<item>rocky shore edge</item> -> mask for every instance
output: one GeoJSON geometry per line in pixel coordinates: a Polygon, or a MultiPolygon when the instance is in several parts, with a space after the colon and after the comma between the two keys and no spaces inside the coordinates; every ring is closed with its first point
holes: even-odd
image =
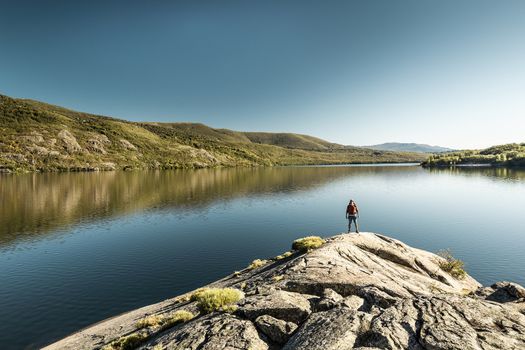
{"type": "Polygon", "coordinates": [[[351,349],[525,349],[525,288],[512,282],[499,282],[485,288],[467,274],[458,274],[447,268],[447,260],[432,253],[411,247],[397,240],[375,233],[343,234],[324,239],[312,237],[294,242],[293,250],[268,260],[256,260],[248,267],[198,290],[117,316],[84,329],[44,348],[49,350],[60,349],[247,349],[255,350],[278,349],[340,350],[351,349]]]}

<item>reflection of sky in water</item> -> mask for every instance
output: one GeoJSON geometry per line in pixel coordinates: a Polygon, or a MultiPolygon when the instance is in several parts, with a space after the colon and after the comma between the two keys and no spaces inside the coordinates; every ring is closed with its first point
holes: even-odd
{"type": "MultiPolygon", "coordinates": [[[[81,203],[73,210],[77,215],[63,222],[55,215],[56,225],[45,229],[39,235],[23,234],[24,239],[6,241],[0,253],[0,334],[8,336],[14,349],[34,342],[39,345],[111,315],[170,297],[216,279],[244,267],[253,259],[271,257],[288,250],[292,239],[311,234],[331,235],[345,230],[344,210],[348,200],[353,197],[360,206],[362,231],[382,232],[414,246],[433,251],[450,247],[454,255],[466,261],[468,271],[482,283],[488,284],[498,280],[511,280],[525,284],[525,244],[522,211],[525,206],[525,182],[495,176],[488,170],[458,172],[425,170],[415,167],[386,167],[355,169],[346,168],[290,168],[260,169],[245,177],[240,170],[226,170],[209,173],[191,188],[191,176],[170,178],[174,182],[186,186],[185,190],[174,192],[160,179],[156,188],[140,177],[148,173],[133,173],[134,192],[126,193],[127,205],[98,200],[107,207],[81,203]],[[155,197],[141,191],[152,191],[153,187],[165,193],[155,197]],[[234,177],[223,172],[237,172],[234,177]]],[[[27,210],[24,219],[43,217],[27,210]]],[[[116,193],[109,185],[106,193],[116,193]]],[[[111,200],[123,198],[115,195],[111,200]]]]}

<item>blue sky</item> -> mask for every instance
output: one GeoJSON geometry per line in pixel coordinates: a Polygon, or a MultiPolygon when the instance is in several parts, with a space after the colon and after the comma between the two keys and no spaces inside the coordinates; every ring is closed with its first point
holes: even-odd
{"type": "Polygon", "coordinates": [[[305,133],[343,144],[362,145],[393,141],[429,143],[458,148],[475,148],[510,142],[525,142],[525,1],[445,0],[288,1],[284,0],[194,1],[50,1],[0,0],[0,92],[11,96],[31,98],[88,112],[141,121],[195,121],[216,127],[250,131],[280,131],[305,133]]]}

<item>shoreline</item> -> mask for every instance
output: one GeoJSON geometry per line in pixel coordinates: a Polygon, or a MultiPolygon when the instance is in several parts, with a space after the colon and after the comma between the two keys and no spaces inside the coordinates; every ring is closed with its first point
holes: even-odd
{"type": "Polygon", "coordinates": [[[440,169],[445,169],[450,168],[448,169],[459,168],[487,168],[498,169],[502,168],[513,169],[525,169],[525,166],[515,165],[506,165],[490,164],[486,164],[480,163],[482,164],[466,164],[444,165],[434,165],[428,166],[430,165],[421,164],[421,167],[427,169],[431,169],[435,168],[440,169]]]}
{"type": "Polygon", "coordinates": [[[274,165],[269,166],[263,165],[253,165],[249,166],[245,165],[227,166],[197,167],[183,167],[161,168],[135,168],[127,169],[123,168],[107,169],[89,169],[49,170],[43,171],[37,170],[33,171],[0,171],[0,175],[42,174],[81,173],[115,172],[144,171],[186,170],[215,169],[240,169],[263,168],[295,167],[326,167],[377,166],[394,166],[398,165],[409,166],[419,166],[422,164],[415,162],[382,162],[365,162],[343,163],[326,163],[304,164],[296,164],[274,165]]]}

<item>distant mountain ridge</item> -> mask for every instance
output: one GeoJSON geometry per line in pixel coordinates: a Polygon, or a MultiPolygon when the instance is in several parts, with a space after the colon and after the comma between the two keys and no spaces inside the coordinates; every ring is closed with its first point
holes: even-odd
{"type": "Polygon", "coordinates": [[[12,98],[0,94],[0,172],[55,171],[86,171],[126,169],[158,169],[290,165],[415,162],[423,161],[426,157],[419,153],[380,151],[331,143],[312,136],[289,133],[242,132],[225,129],[215,129],[199,123],[174,123],[136,122],[79,112],[33,100],[12,98]]]}
{"type": "Polygon", "coordinates": [[[385,143],[376,145],[366,146],[362,146],[365,148],[386,151],[407,152],[430,153],[441,153],[450,152],[454,151],[454,149],[438,146],[434,146],[426,144],[410,143],[403,143],[394,142],[390,143],[385,143]]]}

